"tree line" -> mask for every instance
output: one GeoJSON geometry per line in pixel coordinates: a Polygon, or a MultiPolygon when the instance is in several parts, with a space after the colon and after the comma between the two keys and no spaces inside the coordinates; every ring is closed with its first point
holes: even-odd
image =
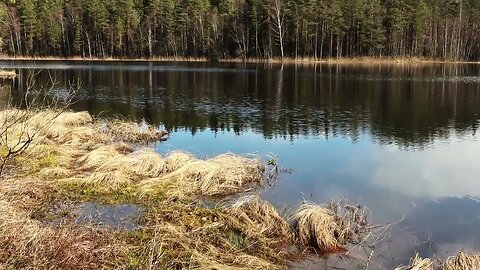
{"type": "Polygon", "coordinates": [[[480,60],[480,1],[476,0],[0,0],[0,53],[14,56],[107,57],[179,57],[240,58],[312,58],[373,56],[386,57],[423,57],[450,60],[480,60]]]}

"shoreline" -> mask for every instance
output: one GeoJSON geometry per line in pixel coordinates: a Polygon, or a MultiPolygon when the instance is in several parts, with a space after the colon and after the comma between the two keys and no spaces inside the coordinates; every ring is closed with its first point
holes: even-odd
{"type": "Polygon", "coordinates": [[[409,57],[404,58],[400,57],[375,57],[335,58],[324,58],[320,59],[308,58],[269,58],[249,58],[245,59],[239,58],[224,58],[217,61],[212,61],[205,57],[164,57],[142,58],[116,58],[108,57],[104,58],[96,57],[89,58],[77,57],[56,57],[52,56],[44,57],[20,57],[0,56],[0,61],[70,61],[93,62],[176,62],[221,63],[235,63],[258,64],[296,64],[308,65],[319,64],[371,64],[375,65],[384,64],[434,64],[480,64],[480,61],[461,61],[434,59],[427,58],[409,57]]]}
{"type": "Polygon", "coordinates": [[[188,152],[174,151],[161,155],[147,143],[160,141],[166,133],[152,126],[142,127],[137,123],[118,119],[95,119],[87,112],[74,112],[63,109],[41,109],[23,110],[11,108],[0,111],[2,148],[6,154],[0,157],[4,165],[0,167],[0,241],[0,268],[16,268],[20,265],[29,265],[36,269],[99,269],[107,268],[148,269],[219,269],[286,269],[293,263],[304,260],[345,253],[351,248],[364,245],[372,234],[382,233],[367,221],[367,211],[365,207],[352,206],[346,203],[318,204],[302,201],[297,207],[286,213],[260,197],[259,192],[276,179],[277,163],[269,164],[259,156],[226,153],[209,158],[198,158],[188,152]],[[108,219],[102,220],[80,210],[89,205],[108,219]],[[123,213],[109,212],[100,209],[117,209],[123,207],[123,213]],[[23,132],[26,128],[36,136],[31,138],[23,132]]]}

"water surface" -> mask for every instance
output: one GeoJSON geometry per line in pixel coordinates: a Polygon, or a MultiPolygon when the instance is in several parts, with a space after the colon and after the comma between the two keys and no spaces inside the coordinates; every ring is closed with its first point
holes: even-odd
{"type": "MultiPolygon", "coordinates": [[[[31,62],[0,62],[0,66],[16,69],[20,75],[13,85],[13,99],[18,102],[26,89],[28,74],[38,72],[35,89],[54,81],[55,87],[46,90],[48,96],[62,98],[69,85],[81,83],[77,97],[82,99],[72,106],[77,110],[86,110],[101,116],[122,115],[137,121],[145,120],[168,130],[172,133],[169,141],[157,144],[156,149],[162,153],[174,150],[187,150],[200,157],[207,157],[226,152],[277,155],[281,166],[289,169],[272,188],[262,192],[262,196],[279,207],[292,207],[305,200],[321,203],[346,198],[352,202],[369,206],[373,215],[371,221],[381,223],[395,223],[388,238],[377,246],[379,252],[370,266],[380,269],[404,263],[417,251],[424,256],[437,255],[441,257],[452,255],[461,248],[472,252],[480,249],[480,178],[480,138],[478,134],[480,113],[480,65],[425,65],[264,65],[240,64],[133,62],[31,62]]],[[[328,260],[327,265],[354,269],[356,265],[328,260]]]]}

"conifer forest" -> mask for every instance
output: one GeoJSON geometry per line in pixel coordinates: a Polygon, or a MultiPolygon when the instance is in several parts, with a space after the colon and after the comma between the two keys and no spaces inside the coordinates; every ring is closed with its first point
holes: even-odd
{"type": "Polygon", "coordinates": [[[480,1],[476,0],[0,0],[0,53],[9,56],[39,57],[46,56],[67,57],[130,58],[179,57],[234,58],[309,58],[313,59],[355,57],[415,57],[459,61],[474,61],[480,59],[480,1]]]}

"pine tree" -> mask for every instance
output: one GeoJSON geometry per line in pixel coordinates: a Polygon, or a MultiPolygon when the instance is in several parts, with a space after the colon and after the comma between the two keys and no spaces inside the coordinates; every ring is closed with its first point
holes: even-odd
{"type": "Polygon", "coordinates": [[[360,34],[362,42],[363,52],[371,56],[376,55],[381,55],[384,47],[385,37],[385,31],[383,27],[383,23],[385,12],[381,5],[380,0],[366,0],[364,8],[364,15],[361,20],[361,27],[360,34]]]}
{"type": "Polygon", "coordinates": [[[20,16],[21,25],[24,38],[25,48],[27,50],[24,52],[28,55],[33,54],[35,38],[37,34],[37,23],[36,0],[23,0],[18,2],[19,6],[20,16]]]}

